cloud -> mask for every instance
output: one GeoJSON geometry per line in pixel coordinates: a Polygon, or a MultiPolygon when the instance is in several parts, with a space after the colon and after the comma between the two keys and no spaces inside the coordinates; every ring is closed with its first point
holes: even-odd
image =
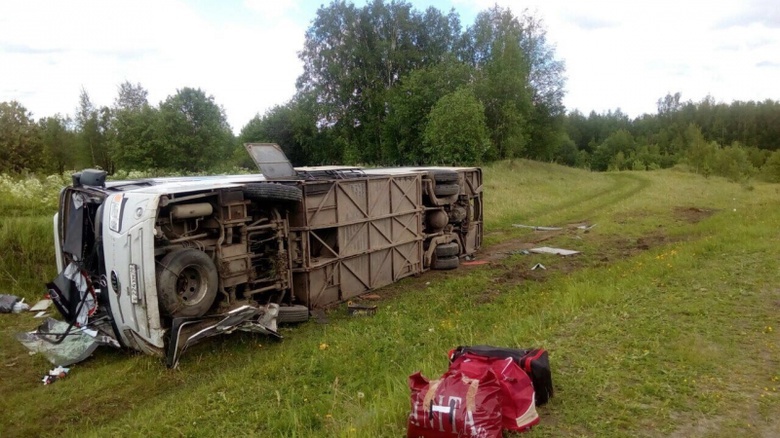
{"type": "Polygon", "coordinates": [[[48,54],[61,53],[65,51],[60,48],[37,48],[31,47],[27,45],[14,43],[2,43],[0,46],[0,52],[4,52],[10,54],[48,54]]]}
{"type": "Polygon", "coordinates": [[[727,29],[733,27],[745,27],[753,25],[762,25],[768,28],[776,29],[780,29],[780,10],[776,0],[751,0],[742,11],[732,16],[720,20],[715,26],[716,29],[727,29]]]}
{"type": "Polygon", "coordinates": [[[565,17],[573,24],[581,29],[588,30],[593,30],[613,28],[617,27],[620,23],[607,19],[591,16],[572,14],[565,17]]]}
{"type": "MultiPolygon", "coordinates": [[[[237,132],[250,118],[290,99],[295,92],[295,80],[303,71],[297,53],[303,46],[305,29],[321,2],[314,0],[233,0],[216,3],[175,0],[137,0],[130,2],[95,0],[27,0],[18,2],[0,1],[0,66],[0,82],[0,101],[16,99],[37,116],[74,112],[82,85],[96,105],[111,105],[122,81],[140,82],[149,92],[149,100],[154,105],[184,86],[199,87],[225,108],[231,125],[237,132]]],[[[567,63],[567,94],[563,102],[570,109],[605,111],[619,107],[632,116],[655,111],[656,100],[669,92],[681,91],[684,99],[698,100],[709,94],[723,101],[780,99],[780,81],[775,80],[780,62],[780,27],[769,27],[760,20],[745,26],[716,27],[732,17],[754,17],[763,13],[763,20],[772,23],[772,2],[751,2],[749,7],[737,2],[710,2],[705,9],[697,2],[658,0],[653,2],[534,0],[521,4],[515,0],[452,0],[462,18],[498,4],[520,15],[526,8],[546,25],[548,42],[557,46],[556,55],[567,63]]],[[[435,1],[411,0],[418,9],[435,1]]]]}
{"type": "Polygon", "coordinates": [[[245,7],[264,16],[267,19],[277,18],[288,15],[293,12],[295,12],[298,8],[296,4],[293,0],[244,0],[245,7]]]}
{"type": "MultiPolygon", "coordinates": [[[[78,94],[83,86],[97,106],[111,105],[116,96],[118,85],[126,80],[140,84],[149,91],[149,103],[156,104],[185,86],[201,88],[225,108],[230,125],[237,131],[253,116],[291,98],[295,91],[295,80],[303,69],[296,52],[303,46],[305,26],[281,14],[272,21],[259,24],[254,10],[247,10],[242,2],[220,5],[225,15],[215,20],[210,10],[195,9],[197,5],[176,0],[137,0],[133,2],[74,0],[67,2],[31,0],[23,2],[0,2],[0,65],[15,67],[0,69],[0,101],[17,99],[37,116],[73,112],[78,102],[78,94]],[[233,16],[247,17],[243,19],[223,19],[233,16]]],[[[272,11],[291,13],[289,0],[280,0],[272,11]]]]}

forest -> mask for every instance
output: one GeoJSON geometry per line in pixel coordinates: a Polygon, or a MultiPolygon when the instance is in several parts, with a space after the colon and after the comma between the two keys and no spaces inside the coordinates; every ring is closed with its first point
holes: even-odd
{"type": "Polygon", "coordinates": [[[245,142],[277,142],[296,165],[334,164],[391,165],[432,164],[475,164],[520,157],[600,171],[615,170],[650,170],[679,166],[702,175],[720,175],[739,182],[755,177],[780,182],[780,101],[722,103],[709,96],[699,102],[683,101],[680,92],[658,98],[657,112],[632,119],[618,109],[604,113],[568,111],[563,104],[566,87],[565,61],[556,56],[554,42],[548,41],[544,22],[527,10],[518,15],[497,5],[478,14],[473,24],[463,25],[455,9],[446,13],[432,7],[422,11],[403,1],[374,0],[361,8],[350,2],[336,0],[319,8],[308,29],[299,56],[304,68],[296,83],[296,93],[288,101],[252,118],[236,135],[227,122],[225,110],[206,90],[184,86],[157,104],[150,103],[144,85],[127,81],[118,85],[115,101],[109,106],[96,105],[83,87],[74,114],[56,114],[35,119],[20,101],[0,102],[0,172],[12,175],[60,173],[87,167],[100,167],[110,173],[140,171],[152,174],[226,172],[253,166],[242,146],[245,142]]]}

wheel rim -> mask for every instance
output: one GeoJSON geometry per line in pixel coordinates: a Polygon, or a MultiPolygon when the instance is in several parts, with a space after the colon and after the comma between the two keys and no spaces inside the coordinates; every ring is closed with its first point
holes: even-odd
{"type": "Polygon", "coordinates": [[[207,293],[208,283],[205,273],[199,267],[190,265],[183,269],[177,279],[177,293],[184,305],[194,305],[201,301],[207,293]]]}

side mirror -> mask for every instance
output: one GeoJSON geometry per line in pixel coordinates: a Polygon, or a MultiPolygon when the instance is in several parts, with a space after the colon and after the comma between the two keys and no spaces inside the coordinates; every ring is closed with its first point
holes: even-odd
{"type": "Polygon", "coordinates": [[[105,183],[107,172],[102,170],[92,169],[85,169],[81,172],[79,172],[72,175],[72,182],[74,187],[87,186],[92,186],[105,187],[105,183]]]}

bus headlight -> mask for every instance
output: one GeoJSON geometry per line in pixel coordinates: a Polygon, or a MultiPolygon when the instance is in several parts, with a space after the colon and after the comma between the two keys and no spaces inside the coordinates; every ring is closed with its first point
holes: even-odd
{"type": "Polygon", "coordinates": [[[122,212],[125,202],[124,198],[122,194],[117,194],[112,197],[112,201],[109,210],[109,229],[115,232],[119,232],[121,228],[121,224],[122,212]]]}

